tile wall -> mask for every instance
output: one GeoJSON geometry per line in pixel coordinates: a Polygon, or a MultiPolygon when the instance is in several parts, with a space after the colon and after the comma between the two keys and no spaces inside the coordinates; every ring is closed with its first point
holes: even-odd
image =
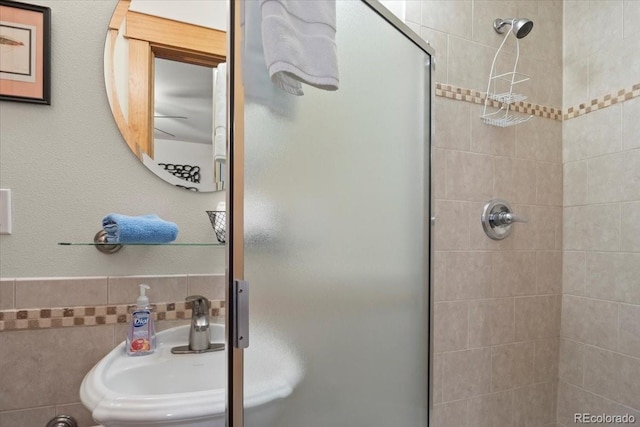
{"type": "Polygon", "coordinates": [[[611,414],[633,414],[640,426],[640,225],[640,81],[640,34],[637,30],[637,23],[640,18],[640,2],[616,0],[606,1],[566,0],[564,8],[565,22],[564,45],[564,100],[566,109],[585,110],[584,106],[601,105],[607,94],[617,95],[620,90],[625,89],[625,100],[566,121],[563,128],[564,150],[564,243],[562,319],[560,349],[558,404],[558,422],[563,426],[574,426],[574,413],[611,414]]]}
{"type": "MultiPolygon", "coordinates": [[[[77,326],[79,321],[71,322],[72,327],[39,327],[38,323],[41,313],[51,314],[45,310],[28,310],[36,307],[40,309],[65,307],[67,313],[75,311],[74,319],[96,318],[101,316],[79,316],[90,312],[94,313],[109,308],[124,308],[136,300],[139,283],[147,283],[152,287],[148,293],[152,303],[171,302],[176,304],[162,304],[165,319],[190,318],[190,310],[179,310],[187,295],[200,294],[214,301],[224,300],[224,275],[176,275],[172,276],[88,277],[84,278],[35,278],[0,279],[0,323],[8,324],[16,313],[29,313],[29,318],[36,321],[25,324],[28,329],[0,330],[0,371],[2,375],[0,393],[0,427],[42,427],[56,414],[73,415],[79,422],[79,427],[95,426],[89,413],[80,402],[78,393],[81,381],[90,368],[125,338],[127,323],[117,323],[117,317],[103,325],[77,326]]],[[[189,320],[162,320],[157,323],[159,330],[187,323],[189,320]]]]}
{"type": "MultiPolygon", "coordinates": [[[[434,107],[435,145],[433,162],[436,224],[435,228],[434,399],[433,427],[506,426],[555,426],[562,275],[562,123],[556,113],[553,118],[536,117],[524,124],[509,128],[485,126],[480,120],[482,105],[437,96],[434,107]],[[510,200],[516,212],[529,218],[529,224],[517,224],[512,235],[503,241],[491,241],[483,232],[480,220],[483,204],[496,197],[510,200]]],[[[407,23],[436,48],[435,80],[441,84],[485,92],[493,58],[502,39],[492,28],[493,19],[500,17],[523,16],[534,20],[533,32],[521,41],[521,71],[533,77],[522,88],[529,101],[559,111],[562,106],[562,1],[436,1],[407,1],[407,23]]],[[[506,60],[514,60],[514,45],[507,45],[506,60]]]]}

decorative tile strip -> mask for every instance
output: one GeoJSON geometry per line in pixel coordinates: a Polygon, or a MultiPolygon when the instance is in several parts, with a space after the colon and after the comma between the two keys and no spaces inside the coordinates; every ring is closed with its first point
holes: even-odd
{"type": "MultiPolygon", "coordinates": [[[[513,111],[545,118],[556,120],[567,120],[617,104],[640,96],[640,82],[628,88],[619,90],[614,93],[604,95],[585,103],[570,107],[563,113],[561,109],[525,102],[520,102],[512,104],[513,111]]],[[[484,105],[486,94],[482,92],[440,83],[436,83],[435,92],[436,96],[477,104],[484,105]]],[[[492,100],[490,106],[498,109],[502,103],[492,100]]]]}
{"type": "Polygon", "coordinates": [[[618,104],[640,96],[640,82],[630,87],[617,91],[616,93],[608,94],[593,99],[586,103],[580,104],[575,106],[569,107],[564,115],[564,120],[568,120],[574,118],[618,104]]]}
{"type": "MultiPolygon", "coordinates": [[[[436,96],[482,105],[484,105],[486,93],[478,91],[440,83],[436,83],[435,92],[436,96]]],[[[562,120],[563,115],[561,109],[535,104],[529,102],[520,101],[510,105],[512,111],[544,118],[556,120],[562,120]]],[[[489,105],[494,108],[500,108],[502,102],[491,100],[489,105]]]]}
{"type": "MultiPolygon", "coordinates": [[[[63,327],[105,325],[130,322],[130,314],[136,306],[131,304],[123,304],[121,305],[81,306],[57,308],[39,308],[4,310],[0,311],[0,331],[45,329],[63,327]]],[[[155,319],[159,321],[166,320],[187,319],[191,318],[191,302],[165,302],[163,303],[152,304],[155,319]]],[[[215,317],[224,315],[225,300],[210,300],[210,316],[215,317]]]]}

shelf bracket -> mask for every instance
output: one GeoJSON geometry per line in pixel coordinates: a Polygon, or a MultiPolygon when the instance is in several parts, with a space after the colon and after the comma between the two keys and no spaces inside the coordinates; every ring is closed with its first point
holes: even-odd
{"type": "Polygon", "coordinates": [[[107,239],[106,241],[107,234],[105,230],[101,230],[96,233],[93,239],[96,249],[101,252],[107,254],[112,254],[117,252],[122,249],[123,245],[119,244],[108,244],[107,239]]]}

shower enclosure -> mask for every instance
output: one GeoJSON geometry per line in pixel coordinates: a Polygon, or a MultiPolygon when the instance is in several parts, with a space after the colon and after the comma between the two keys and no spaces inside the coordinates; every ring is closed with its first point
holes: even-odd
{"type": "Polygon", "coordinates": [[[375,1],[337,1],[337,41],[340,87],[336,92],[328,92],[304,85],[304,96],[296,97],[272,86],[260,53],[259,2],[232,2],[230,113],[230,183],[226,202],[233,215],[229,216],[227,317],[229,334],[228,426],[279,426],[427,426],[429,414],[430,234],[430,148],[433,50],[375,1]],[[259,346],[262,341],[274,342],[285,356],[279,373],[276,404],[262,412],[255,410],[264,400],[267,387],[251,368],[252,359],[272,357],[259,346]],[[233,335],[249,293],[249,334],[233,335]]]}

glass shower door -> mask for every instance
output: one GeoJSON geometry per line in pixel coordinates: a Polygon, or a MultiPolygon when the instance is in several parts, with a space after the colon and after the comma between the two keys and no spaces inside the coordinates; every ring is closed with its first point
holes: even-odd
{"type": "Polygon", "coordinates": [[[255,19],[259,2],[245,2],[242,51],[241,81],[235,81],[237,107],[243,103],[242,116],[236,118],[234,168],[243,172],[244,185],[237,182],[229,197],[240,197],[234,207],[235,230],[242,230],[243,236],[233,238],[230,250],[235,252],[230,275],[250,282],[250,346],[243,351],[244,398],[244,425],[248,427],[351,427],[426,426],[428,421],[429,270],[430,148],[430,54],[396,27],[406,28],[396,20],[394,25],[378,12],[380,6],[359,1],[337,1],[337,40],[341,84],[337,92],[327,92],[304,85],[304,96],[292,96],[272,86],[264,65],[251,49],[260,43],[260,27],[255,19]]]}

